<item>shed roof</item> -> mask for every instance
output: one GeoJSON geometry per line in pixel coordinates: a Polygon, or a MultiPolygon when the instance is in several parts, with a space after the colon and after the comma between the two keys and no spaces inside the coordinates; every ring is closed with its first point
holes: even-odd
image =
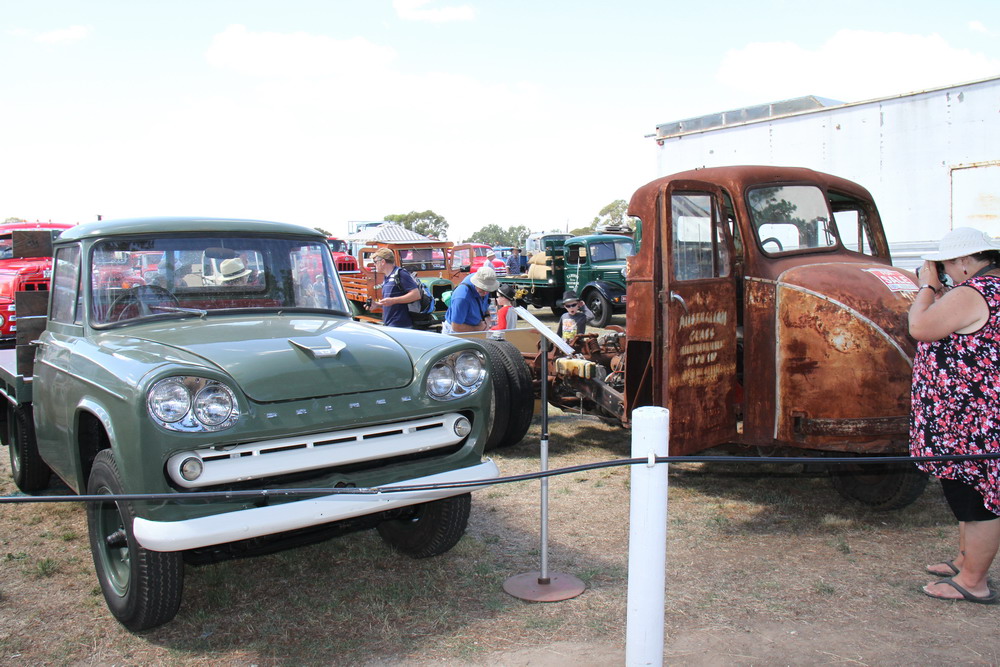
{"type": "Polygon", "coordinates": [[[371,227],[363,229],[350,236],[348,240],[360,242],[366,242],[379,241],[383,242],[416,241],[422,241],[429,240],[427,237],[399,225],[392,223],[385,223],[376,227],[371,227]]]}

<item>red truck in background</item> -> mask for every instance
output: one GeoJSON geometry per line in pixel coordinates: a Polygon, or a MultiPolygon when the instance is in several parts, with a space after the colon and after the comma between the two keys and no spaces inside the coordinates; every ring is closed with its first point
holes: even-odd
{"type": "Polygon", "coordinates": [[[328,237],[327,241],[331,251],[334,261],[338,273],[353,273],[359,271],[358,261],[354,256],[350,254],[350,250],[346,241],[333,237],[328,237]]]}
{"type": "MultiPolygon", "coordinates": [[[[453,247],[451,253],[451,266],[452,270],[464,273],[474,273],[481,267],[487,263],[487,254],[493,252],[493,248],[487,244],[465,243],[453,247]]],[[[492,260],[492,264],[498,276],[507,276],[506,264],[503,260],[496,258],[492,260]]]]}
{"type": "Polygon", "coordinates": [[[13,232],[24,230],[42,230],[47,229],[59,232],[74,225],[64,223],[40,222],[15,222],[0,225],[0,344],[5,345],[13,344],[16,332],[16,314],[14,302],[14,296],[17,291],[48,291],[52,268],[52,259],[48,256],[13,258],[13,232]]]}

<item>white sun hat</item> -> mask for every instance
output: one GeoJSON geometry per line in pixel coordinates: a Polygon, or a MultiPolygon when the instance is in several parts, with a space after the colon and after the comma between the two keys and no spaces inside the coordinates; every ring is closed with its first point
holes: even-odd
{"type": "Polygon", "coordinates": [[[938,261],[950,260],[974,254],[980,252],[992,250],[1000,250],[1000,241],[977,229],[969,227],[958,227],[947,234],[940,240],[938,252],[926,254],[920,257],[925,260],[938,261]]]}
{"type": "Polygon", "coordinates": [[[495,271],[492,266],[484,265],[478,269],[476,273],[472,275],[470,282],[476,287],[488,292],[493,292],[497,290],[499,286],[499,282],[496,277],[495,271]]]}

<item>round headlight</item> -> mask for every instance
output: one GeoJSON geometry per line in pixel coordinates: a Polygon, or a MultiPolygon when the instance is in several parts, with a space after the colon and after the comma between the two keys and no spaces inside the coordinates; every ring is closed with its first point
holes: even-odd
{"type": "Polygon", "coordinates": [[[193,481],[200,477],[204,469],[204,465],[201,459],[195,456],[191,456],[183,460],[179,467],[180,474],[186,481],[193,481]]]}
{"type": "Polygon", "coordinates": [[[438,362],[428,373],[426,384],[428,392],[432,395],[438,397],[442,397],[448,395],[452,390],[454,383],[454,374],[450,366],[443,362],[438,362]]]}
{"type": "Polygon", "coordinates": [[[471,432],[472,428],[471,422],[466,417],[460,417],[455,422],[453,428],[456,435],[463,438],[467,436],[471,432]]]}
{"type": "Polygon", "coordinates": [[[482,379],[484,372],[484,368],[479,356],[472,352],[464,352],[455,360],[455,376],[457,381],[462,385],[466,387],[472,386],[482,379]]]}
{"type": "Polygon", "coordinates": [[[150,412],[157,418],[167,423],[173,423],[181,420],[189,412],[191,405],[191,398],[187,389],[178,379],[169,378],[158,382],[149,391],[147,402],[150,412]]]}
{"type": "Polygon", "coordinates": [[[194,403],[194,414],[198,421],[208,426],[217,426],[229,419],[235,407],[235,398],[230,390],[220,383],[210,383],[197,394],[194,403]]]}

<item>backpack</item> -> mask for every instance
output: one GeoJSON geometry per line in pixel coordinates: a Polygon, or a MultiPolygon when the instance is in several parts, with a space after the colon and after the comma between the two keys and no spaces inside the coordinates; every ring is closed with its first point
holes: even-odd
{"type": "Polygon", "coordinates": [[[410,313],[429,314],[434,311],[434,299],[428,287],[424,282],[417,280],[417,284],[420,289],[420,299],[407,304],[410,313]]]}

